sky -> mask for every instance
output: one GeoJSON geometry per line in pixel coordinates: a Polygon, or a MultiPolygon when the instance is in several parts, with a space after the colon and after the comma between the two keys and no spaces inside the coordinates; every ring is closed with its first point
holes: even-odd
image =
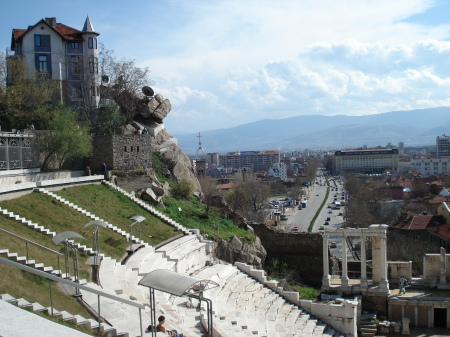
{"type": "Polygon", "coordinates": [[[173,108],[163,122],[169,133],[193,133],[236,126],[263,119],[279,119],[302,115],[361,115],[450,105],[450,0],[279,0],[275,1],[257,0],[132,0],[127,2],[115,0],[79,1],[28,0],[16,1],[0,0],[0,53],[10,46],[12,28],[26,28],[45,17],[56,17],[59,22],[80,30],[88,14],[96,31],[100,33],[99,40],[117,56],[135,60],[138,67],[148,67],[153,81],[152,88],[170,101],[173,108]]]}

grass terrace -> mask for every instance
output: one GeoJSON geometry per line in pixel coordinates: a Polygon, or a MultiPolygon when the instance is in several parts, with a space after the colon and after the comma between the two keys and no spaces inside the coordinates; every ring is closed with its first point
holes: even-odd
{"type": "Polygon", "coordinates": [[[208,234],[209,239],[212,239],[218,241],[222,239],[228,241],[234,236],[236,236],[243,242],[250,243],[254,242],[254,235],[239,227],[233,224],[233,222],[225,216],[220,214],[214,207],[207,211],[206,205],[200,202],[195,198],[191,198],[188,200],[181,200],[170,197],[164,198],[165,209],[161,209],[159,210],[182,225],[188,228],[199,228],[202,234],[208,234]]]}
{"type": "MultiPolygon", "coordinates": [[[[167,240],[182,233],[173,227],[166,224],[143,209],[128,198],[109,186],[101,185],[85,185],[68,188],[54,192],[55,193],[108,222],[113,224],[126,231],[129,232],[129,226],[135,221],[128,219],[135,215],[141,215],[147,219],[140,223],[141,227],[141,239],[151,245],[155,245],[167,240]]],[[[138,236],[138,223],[132,227],[132,232],[134,236],[138,236]]],[[[102,234],[100,231],[100,237],[102,240],[102,234]]]]}

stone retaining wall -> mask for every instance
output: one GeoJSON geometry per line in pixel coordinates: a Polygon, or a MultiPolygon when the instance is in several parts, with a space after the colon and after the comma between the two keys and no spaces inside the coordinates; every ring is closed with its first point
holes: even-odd
{"type": "Polygon", "coordinates": [[[290,270],[297,270],[299,275],[299,281],[313,286],[320,287],[323,274],[323,251],[322,247],[323,243],[322,235],[319,233],[289,233],[279,232],[268,227],[263,224],[250,224],[256,235],[260,238],[263,245],[267,252],[266,263],[273,259],[277,259],[287,263],[290,270]]]}

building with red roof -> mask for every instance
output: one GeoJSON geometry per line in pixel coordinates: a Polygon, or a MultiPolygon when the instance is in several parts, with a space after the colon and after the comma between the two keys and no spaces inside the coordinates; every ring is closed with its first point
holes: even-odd
{"type": "Polygon", "coordinates": [[[99,34],[94,29],[89,17],[86,18],[83,28],[79,30],[57,22],[55,17],[43,19],[25,29],[13,29],[10,48],[7,53],[7,57],[23,57],[30,70],[29,77],[33,76],[31,70],[35,69],[40,72],[45,72],[53,79],[61,81],[61,99],[72,105],[80,104],[98,106],[100,97],[99,93],[100,79],[98,72],[98,43],[97,38],[99,34]]]}

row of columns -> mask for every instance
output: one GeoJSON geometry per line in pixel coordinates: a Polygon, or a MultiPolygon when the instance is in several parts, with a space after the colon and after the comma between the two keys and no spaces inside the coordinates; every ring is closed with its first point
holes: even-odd
{"type": "Polygon", "coordinates": [[[329,236],[338,236],[342,238],[342,267],[341,286],[344,290],[350,287],[347,262],[347,238],[350,236],[355,237],[359,237],[361,242],[361,273],[360,286],[361,292],[368,292],[367,266],[365,240],[368,236],[372,238],[373,274],[372,280],[374,285],[378,285],[377,293],[381,292],[389,293],[389,289],[387,275],[386,234],[388,225],[372,225],[366,229],[342,229],[332,232],[325,232],[323,236],[323,270],[322,287],[325,289],[330,287],[331,283],[331,277],[329,273],[329,259],[328,240],[329,236]]]}

